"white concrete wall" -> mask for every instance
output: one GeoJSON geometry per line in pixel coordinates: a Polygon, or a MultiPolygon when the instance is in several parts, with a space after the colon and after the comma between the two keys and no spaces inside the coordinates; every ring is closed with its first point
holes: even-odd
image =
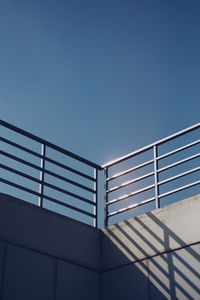
{"type": "Polygon", "coordinates": [[[115,299],[145,299],[149,300],[172,299],[200,299],[200,196],[196,196],[134,218],[119,223],[111,226],[103,230],[102,245],[102,266],[103,270],[102,277],[102,299],[106,300],[115,299]]]}

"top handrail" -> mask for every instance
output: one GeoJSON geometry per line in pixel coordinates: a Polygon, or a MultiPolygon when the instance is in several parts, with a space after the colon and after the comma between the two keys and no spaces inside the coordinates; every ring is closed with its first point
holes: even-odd
{"type": "Polygon", "coordinates": [[[123,161],[132,157],[137,154],[141,153],[157,145],[160,145],[178,136],[181,136],[185,134],[186,133],[188,133],[195,129],[200,128],[200,123],[196,123],[198,124],[193,125],[182,130],[157,141],[144,147],[134,151],[126,155],[122,156],[119,158],[113,160],[102,165],[101,168],[111,167],[112,166],[123,161]]]}
{"type": "Polygon", "coordinates": [[[2,120],[0,120],[0,125],[1,125],[16,132],[25,136],[29,138],[47,146],[53,149],[71,157],[80,161],[83,163],[99,170],[103,169],[102,168],[101,166],[86,159],[67,150],[63,148],[45,140],[20,128],[16,126],[6,122],[2,120]]]}

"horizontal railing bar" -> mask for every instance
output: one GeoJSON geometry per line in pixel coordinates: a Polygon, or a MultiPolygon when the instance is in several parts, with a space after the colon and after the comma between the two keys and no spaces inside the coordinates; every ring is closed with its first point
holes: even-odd
{"type": "Polygon", "coordinates": [[[9,140],[2,137],[0,137],[0,140],[3,141],[3,142],[8,144],[14,147],[24,151],[28,153],[37,157],[42,158],[41,154],[38,153],[29,149],[14,142],[10,141],[9,140]]]}
{"type": "Polygon", "coordinates": [[[0,125],[1,125],[20,134],[38,142],[47,146],[57,151],[73,158],[85,164],[97,169],[101,169],[101,166],[98,165],[84,158],[69,151],[61,147],[57,146],[52,143],[51,143],[28,132],[17,127],[6,122],[2,120],[0,120],[0,125]]]}
{"type": "Polygon", "coordinates": [[[133,151],[134,152],[128,154],[128,155],[123,156],[118,159],[112,161],[104,164],[103,166],[102,164],[102,168],[109,167],[111,167],[126,160],[131,158],[138,154],[140,154],[151,149],[152,148],[154,147],[152,145],[148,145],[150,146],[147,146],[143,148],[137,149],[139,150],[133,151]]]}
{"type": "MultiPolygon", "coordinates": [[[[65,169],[76,174],[85,178],[92,181],[94,181],[96,180],[92,177],[88,175],[74,169],[65,165],[54,160],[48,157],[46,157],[45,160],[60,167],[65,169]]],[[[26,161],[15,156],[8,153],[4,151],[1,151],[0,153],[1,153],[5,156],[9,157],[22,163],[38,169],[36,165],[29,163],[26,161]]],[[[38,156],[38,157],[42,157],[39,153],[38,156]]],[[[39,170],[41,169],[40,167],[39,170]]]]}
{"type": "Polygon", "coordinates": [[[194,182],[183,186],[178,188],[162,194],[157,197],[161,198],[167,196],[180,191],[196,185],[199,184],[200,184],[200,180],[195,182],[194,182]]]}
{"type": "Polygon", "coordinates": [[[154,162],[153,158],[152,160],[150,160],[141,164],[138,165],[134,167],[124,171],[116,174],[111,177],[110,177],[105,180],[109,181],[117,178],[124,175],[128,175],[127,174],[132,172],[138,169],[148,165],[154,162]]]}
{"type": "MultiPolygon", "coordinates": [[[[80,188],[88,191],[95,194],[96,192],[96,191],[84,185],[78,183],[72,180],[67,178],[55,173],[56,172],[49,171],[51,170],[44,169],[44,173],[55,177],[71,184],[80,188]]],[[[42,171],[42,168],[41,169],[42,171]]]]}
{"type": "Polygon", "coordinates": [[[90,204],[94,206],[97,205],[94,202],[83,197],[73,193],[65,190],[52,184],[48,183],[44,181],[43,184],[45,186],[53,189],[70,196],[74,198],[76,198],[86,203],[90,204]]]}
{"type": "Polygon", "coordinates": [[[200,128],[200,123],[198,123],[196,124],[178,132],[171,135],[167,137],[153,143],[137,150],[130,153],[126,155],[112,161],[104,164],[103,163],[102,168],[109,167],[110,167],[134,156],[137,154],[142,153],[154,147],[152,146],[160,145],[175,138],[179,136],[181,136],[186,133],[188,133],[195,129],[195,130],[199,128],[200,128]]]}
{"type": "Polygon", "coordinates": [[[150,198],[146,200],[144,200],[135,204],[131,205],[126,208],[123,208],[117,211],[115,211],[111,213],[110,213],[106,216],[111,217],[120,213],[123,213],[124,212],[140,206],[150,202],[155,201],[155,197],[151,197],[153,198],[150,198]]]}
{"type": "MultiPolygon", "coordinates": [[[[43,199],[44,198],[53,202],[59,204],[63,206],[71,209],[82,213],[83,214],[88,215],[88,216],[96,218],[96,216],[88,212],[83,210],[70,205],[62,202],[46,195],[43,195],[43,199]]],[[[39,197],[41,196],[40,193],[34,191],[28,188],[24,187],[20,185],[7,180],[2,178],[0,178],[0,181],[4,183],[14,187],[16,188],[24,191],[35,195],[39,197]]]]}
{"type": "Polygon", "coordinates": [[[191,156],[184,159],[180,160],[176,162],[161,168],[157,170],[158,173],[164,171],[173,167],[184,163],[191,160],[196,158],[199,157],[200,157],[200,153],[198,153],[196,154],[191,156]]]}
{"type": "Polygon", "coordinates": [[[154,187],[154,184],[150,185],[144,188],[131,193],[127,195],[124,195],[118,198],[111,200],[105,204],[108,205],[113,204],[119,202],[119,201],[124,200],[133,196],[137,194],[141,193],[150,189],[154,187]]]}
{"type": "Polygon", "coordinates": [[[48,200],[54,203],[56,203],[60,205],[68,208],[81,213],[85,215],[87,215],[91,217],[96,219],[96,216],[94,214],[90,213],[87,211],[85,211],[79,208],[73,206],[69,204],[63,202],[59,200],[53,198],[46,195],[43,195],[43,198],[48,200]]]}
{"type": "Polygon", "coordinates": [[[0,168],[2,168],[10,172],[18,175],[28,179],[37,183],[41,184],[41,180],[38,179],[34,177],[22,172],[7,166],[2,164],[0,164],[0,168]]]}
{"type": "Polygon", "coordinates": [[[87,179],[93,181],[94,181],[96,180],[92,177],[86,174],[76,170],[70,167],[66,166],[66,165],[56,161],[55,160],[48,157],[45,157],[45,161],[47,161],[64,169],[74,173],[87,179]]]}
{"type": "Polygon", "coordinates": [[[196,172],[200,170],[200,167],[196,167],[196,168],[191,169],[187,171],[181,173],[172,177],[166,179],[159,182],[158,181],[158,185],[161,185],[174,180],[182,177],[192,173],[196,172]]]}
{"type": "Polygon", "coordinates": [[[1,154],[7,157],[19,162],[28,166],[34,168],[38,170],[42,170],[42,168],[36,165],[22,159],[14,155],[8,153],[4,151],[0,151],[0,155],[1,154]]]}
{"type": "Polygon", "coordinates": [[[30,193],[39,197],[40,195],[41,194],[37,192],[25,187],[18,184],[12,182],[8,180],[1,178],[0,177],[0,181],[4,183],[14,187],[16,188],[24,191],[30,193]]]}
{"type": "MultiPolygon", "coordinates": [[[[64,177],[46,169],[44,170],[40,167],[36,165],[22,159],[14,155],[12,155],[4,151],[0,151],[0,155],[1,154],[12,159],[28,166],[36,169],[40,171],[44,171],[44,172],[61,179],[74,185],[78,186],[83,189],[87,190],[94,193],[95,191],[83,185],[79,184],[76,182],[64,177]]],[[[78,175],[83,176],[88,179],[94,181],[96,180],[94,178],[87,175],[78,171],[74,170],[78,175]]],[[[64,165],[62,165],[62,168],[64,168],[70,171],[72,171],[71,168],[68,167],[64,165]]],[[[56,164],[60,166],[60,163],[59,163],[55,161],[55,165],[56,164]]],[[[47,158],[47,160],[51,160],[49,159],[47,158]]]]}
{"type": "Polygon", "coordinates": [[[152,172],[148,173],[142,176],[138,177],[134,179],[121,184],[122,185],[116,186],[106,191],[108,193],[118,190],[129,185],[139,181],[143,179],[147,178],[155,174],[153,173],[155,172],[152,172]]]}
{"type": "Polygon", "coordinates": [[[189,148],[193,146],[198,144],[199,142],[200,144],[200,140],[196,140],[198,141],[193,142],[181,147],[176,149],[164,154],[157,157],[156,159],[158,160],[162,159],[171,155],[179,152],[189,148]]]}
{"type": "Polygon", "coordinates": [[[2,164],[0,164],[0,168],[1,167],[9,171],[10,172],[14,173],[18,175],[26,178],[30,180],[48,187],[63,193],[70,196],[74,198],[76,198],[91,205],[95,206],[96,204],[92,201],[78,195],[56,186],[46,182],[45,181],[43,182],[40,180],[32,176],[26,174],[22,172],[12,168],[6,166],[2,164]]]}

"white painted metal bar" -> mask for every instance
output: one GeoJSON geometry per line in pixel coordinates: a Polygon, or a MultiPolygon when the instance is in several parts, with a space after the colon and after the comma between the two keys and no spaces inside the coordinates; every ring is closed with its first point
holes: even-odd
{"type": "Polygon", "coordinates": [[[108,208],[107,204],[108,200],[108,192],[107,194],[108,186],[108,181],[106,180],[108,177],[108,167],[105,167],[104,170],[104,226],[107,227],[108,225],[108,208]]]}
{"type": "Polygon", "coordinates": [[[40,197],[38,199],[38,206],[43,207],[43,203],[44,187],[44,181],[45,171],[44,173],[45,167],[45,162],[46,150],[46,146],[45,144],[41,144],[41,155],[42,157],[40,161],[40,166],[42,170],[40,172],[40,178],[41,184],[39,185],[39,189],[40,197]]]}
{"type": "Polygon", "coordinates": [[[196,168],[191,169],[187,171],[181,173],[172,177],[166,179],[159,182],[158,181],[158,185],[161,185],[174,180],[190,174],[196,172],[200,170],[200,167],[196,167],[196,168]]]}
{"type": "Polygon", "coordinates": [[[155,198],[156,208],[157,210],[160,206],[158,195],[159,195],[158,179],[158,175],[157,171],[158,167],[157,156],[157,147],[155,144],[153,147],[154,164],[154,180],[155,194],[155,198]]]}
{"type": "Polygon", "coordinates": [[[142,176],[141,176],[129,181],[125,182],[122,184],[118,186],[116,186],[108,190],[107,189],[107,193],[109,193],[117,190],[127,186],[134,183],[149,177],[155,174],[153,173],[155,172],[151,172],[146,174],[142,176]]]}
{"type": "Polygon", "coordinates": [[[138,169],[148,165],[154,162],[154,160],[152,159],[148,161],[143,163],[131,168],[124,171],[116,174],[111,177],[110,177],[105,180],[109,181],[115,179],[116,179],[121,176],[126,175],[129,173],[130,173],[138,169]]]}
{"type": "Polygon", "coordinates": [[[164,193],[160,195],[159,194],[159,198],[161,198],[172,194],[188,188],[196,185],[200,184],[200,179],[199,181],[195,181],[195,182],[185,185],[176,189],[174,189],[168,192],[164,193]]]}
{"type": "Polygon", "coordinates": [[[108,217],[110,217],[126,211],[129,210],[133,209],[140,206],[151,202],[155,200],[155,197],[154,197],[147,199],[129,206],[125,208],[120,209],[114,212],[108,214],[108,217]]]}
{"type": "Polygon", "coordinates": [[[121,196],[118,198],[111,200],[110,201],[105,204],[108,205],[115,203],[119,201],[124,200],[131,197],[135,195],[143,192],[149,190],[154,187],[154,184],[150,185],[142,189],[140,189],[136,191],[126,195],[121,196]]]}
{"type": "Polygon", "coordinates": [[[191,156],[187,158],[183,159],[171,164],[161,168],[157,170],[157,172],[161,172],[171,168],[178,165],[186,162],[196,158],[200,157],[200,153],[198,153],[196,154],[191,156]]]}
{"type": "Polygon", "coordinates": [[[111,176],[110,177],[106,176],[105,180],[107,183],[106,198],[106,208],[110,205],[134,196],[145,191],[149,190],[153,188],[155,189],[154,193],[154,197],[148,199],[128,206],[127,207],[123,207],[116,211],[107,212],[107,221],[111,217],[137,207],[144,204],[155,200],[156,204],[156,208],[160,208],[160,200],[161,198],[194,186],[200,184],[200,181],[196,181],[177,188],[167,192],[160,195],[159,192],[159,187],[163,184],[167,183],[187,175],[200,171],[200,166],[194,168],[165,179],[166,180],[159,181],[159,172],[161,172],[182,164],[200,157],[200,153],[194,154],[190,156],[170,164],[161,168],[158,167],[158,162],[162,159],[169,157],[172,155],[195,146],[199,144],[200,140],[196,140],[185,145],[163,154],[159,156],[158,153],[158,146],[192,131],[200,128],[200,122],[199,124],[194,125],[149,145],[138,150],[130,153],[117,159],[107,163],[102,166],[102,168],[106,167],[107,171],[109,167],[111,167],[146,151],[153,150],[153,159],[118,173],[111,176]],[[108,201],[108,194],[130,185],[138,181],[146,178],[153,175],[154,175],[154,184],[150,185],[146,187],[133,192],[108,201]],[[154,171],[138,177],[127,181],[108,189],[108,182],[130,173],[152,163],[153,163],[154,171]]]}
{"type": "Polygon", "coordinates": [[[153,143],[142,148],[132,152],[119,158],[104,164],[103,166],[102,164],[102,168],[107,167],[108,167],[112,166],[116,164],[132,157],[137,154],[141,153],[147,150],[148,150],[154,146],[160,144],[160,145],[170,140],[174,139],[174,138],[182,135],[191,131],[195,129],[200,128],[200,123],[198,123],[196,124],[178,132],[171,135],[167,137],[157,141],[153,143]]]}
{"type": "Polygon", "coordinates": [[[179,148],[173,150],[169,152],[164,154],[157,157],[157,161],[158,160],[162,159],[171,155],[179,152],[189,148],[196,145],[200,143],[200,140],[196,140],[198,141],[193,142],[179,148]]]}
{"type": "Polygon", "coordinates": [[[94,205],[93,212],[93,214],[97,217],[93,219],[93,226],[96,227],[98,226],[98,171],[95,167],[94,169],[94,176],[95,182],[94,180],[93,186],[95,193],[93,196],[93,200],[96,205],[94,205]]]}

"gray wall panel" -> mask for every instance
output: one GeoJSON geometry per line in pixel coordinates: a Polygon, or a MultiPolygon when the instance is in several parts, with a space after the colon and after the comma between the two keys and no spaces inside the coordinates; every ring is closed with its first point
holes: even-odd
{"type": "Polygon", "coordinates": [[[99,277],[99,273],[85,269],[81,267],[68,263],[61,261],[58,262],[57,279],[57,295],[56,300],[68,300],[66,299],[75,300],[100,300],[100,288],[99,284],[100,282],[99,277]]]}
{"type": "Polygon", "coordinates": [[[44,255],[19,247],[11,245],[7,245],[6,261],[5,266],[5,274],[2,300],[37,300],[54,300],[53,295],[54,297],[55,277],[55,263],[54,259],[44,255]]]}
{"type": "Polygon", "coordinates": [[[1,241],[0,242],[0,296],[1,298],[2,290],[3,279],[4,273],[3,275],[4,271],[4,257],[5,243],[1,241]]]}
{"type": "Polygon", "coordinates": [[[71,262],[74,262],[81,265],[95,270],[99,270],[100,258],[100,230],[93,227],[60,215],[49,211],[7,195],[0,194],[0,239],[42,252],[71,262]]]}
{"type": "Polygon", "coordinates": [[[108,300],[112,299],[119,300],[128,300],[133,299],[140,300],[138,299],[145,300],[149,300],[149,292],[147,272],[147,268],[146,261],[141,261],[143,262],[133,264],[102,273],[102,300],[108,300]]]}
{"type": "Polygon", "coordinates": [[[0,196],[0,240],[0,300],[68,300],[108,300],[112,299],[119,300],[139,299],[144,300],[178,299],[200,300],[200,232],[199,219],[200,197],[197,196],[155,211],[113,225],[101,231],[70,219],[55,214],[13,198],[0,196]],[[99,273],[99,266],[104,273],[99,273]]]}

